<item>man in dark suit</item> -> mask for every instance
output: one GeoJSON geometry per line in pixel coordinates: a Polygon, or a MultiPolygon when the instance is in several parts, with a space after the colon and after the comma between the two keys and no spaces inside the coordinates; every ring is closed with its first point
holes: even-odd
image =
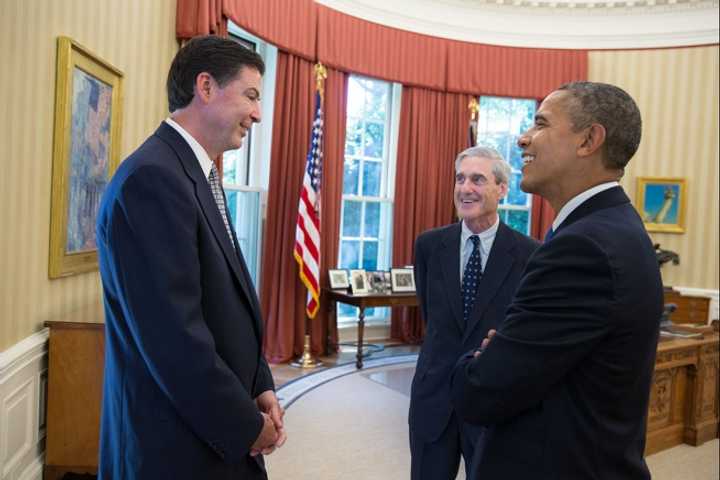
{"type": "Polygon", "coordinates": [[[629,480],[651,478],[643,458],[647,410],[663,301],[661,280],[654,249],[641,220],[617,181],[639,146],[641,131],[641,115],[633,99],[618,87],[601,83],[579,82],[565,85],[546,97],[536,114],[534,124],[517,142],[524,152],[522,190],[543,195],[558,213],[548,238],[530,259],[516,295],[496,334],[483,342],[484,350],[461,360],[453,375],[452,394],[457,413],[470,423],[489,426],[484,450],[475,457],[470,478],[476,479],[629,480]]]}
{"type": "Polygon", "coordinates": [[[252,124],[260,121],[259,101],[264,64],[259,56],[235,42],[217,37],[194,38],[177,53],[169,72],[167,86],[171,115],[145,142],[121,164],[110,183],[101,204],[97,227],[97,237],[106,316],[106,356],[101,429],[99,477],[103,479],[267,479],[262,457],[284,442],[283,413],[275,395],[272,375],[261,353],[262,321],[257,298],[231,223],[217,170],[212,161],[227,150],[239,148],[252,124]]]}
{"type": "Polygon", "coordinates": [[[461,152],[456,160],[454,202],[461,222],[425,232],[418,237],[415,246],[415,276],[422,317],[427,326],[413,381],[409,415],[412,480],[455,480],[462,454],[467,469],[475,447],[482,437],[482,429],[462,422],[454,412],[450,402],[449,380],[452,369],[461,355],[476,346],[502,318],[520,279],[528,258],[538,245],[535,241],[513,230],[500,221],[497,211],[499,201],[507,194],[511,168],[495,150],[484,147],[474,147],[461,152]]]}

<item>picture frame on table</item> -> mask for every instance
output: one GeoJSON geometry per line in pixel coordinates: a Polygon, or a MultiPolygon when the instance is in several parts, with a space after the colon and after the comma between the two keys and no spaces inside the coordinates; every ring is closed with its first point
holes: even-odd
{"type": "Polygon", "coordinates": [[[345,289],[349,288],[350,284],[348,275],[348,271],[343,269],[328,269],[329,285],[331,289],[345,289]]]}
{"type": "Polygon", "coordinates": [[[379,271],[371,271],[366,273],[369,285],[370,291],[377,293],[386,293],[391,290],[390,279],[390,271],[377,270],[379,271]]]}
{"type": "Polygon", "coordinates": [[[687,192],[685,179],[678,177],[637,177],[636,207],[642,218],[647,231],[652,232],[685,233],[685,216],[687,192]]]}
{"type": "Polygon", "coordinates": [[[369,283],[367,277],[366,271],[362,269],[355,270],[350,270],[350,283],[352,294],[365,294],[369,293],[369,283]]]}
{"type": "Polygon", "coordinates": [[[393,292],[415,292],[416,288],[414,278],[414,270],[411,268],[391,268],[391,287],[393,292]]]}
{"type": "Polygon", "coordinates": [[[49,279],[58,278],[98,269],[97,248],[95,241],[95,224],[101,197],[120,160],[122,116],[122,72],[70,38],[61,36],[57,39],[57,51],[51,197],[50,246],[48,271],[49,279]]]}

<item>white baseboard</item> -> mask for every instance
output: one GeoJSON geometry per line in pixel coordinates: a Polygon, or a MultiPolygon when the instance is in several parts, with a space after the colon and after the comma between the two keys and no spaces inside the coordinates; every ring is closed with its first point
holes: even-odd
{"type": "Polygon", "coordinates": [[[41,480],[45,446],[45,421],[47,390],[48,329],[44,329],[0,353],[0,480],[41,480]]]}

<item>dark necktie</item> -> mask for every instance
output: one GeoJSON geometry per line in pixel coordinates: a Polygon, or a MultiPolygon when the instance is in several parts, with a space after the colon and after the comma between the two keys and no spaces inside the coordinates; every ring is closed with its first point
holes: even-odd
{"type": "Polygon", "coordinates": [[[235,245],[230,225],[227,216],[223,191],[219,181],[217,169],[213,163],[208,179],[212,193],[221,215],[228,235],[230,239],[230,242],[235,250],[235,245]]]}
{"type": "Polygon", "coordinates": [[[479,281],[482,275],[481,257],[480,250],[480,240],[478,236],[474,235],[469,237],[473,244],[473,249],[465,267],[462,280],[461,292],[463,301],[463,320],[466,327],[470,313],[473,307],[478,290],[479,281]]]}
{"type": "Polygon", "coordinates": [[[551,226],[548,230],[544,238],[543,243],[546,243],[550,241],[553,237],[555,233],[555,232],[551,226]]]}

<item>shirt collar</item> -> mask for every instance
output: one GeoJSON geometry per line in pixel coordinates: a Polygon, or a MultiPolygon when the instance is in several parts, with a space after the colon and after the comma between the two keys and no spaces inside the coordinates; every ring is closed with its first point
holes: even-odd
{"type": "Polygon", "coordinates": [[[618,181],[612,181],[597,185],[577,195],[565,204],[558,213],[552,225],[553,231],[556,231],[565,219],[578,207],[587,200],[601,192],[620,185],[618,181]]]}
{"type": "Polygon", "coordinates": [[[485,243],[489,240],[494,238],[497,232],[499,225],[499,214],[496,218],[496,222],[490,227],[483,231],[477,234],[474,233],[469,229],[464,221],[461,222],[462,226],[461,237],[461,245],[464,246],[469,238],[473,235],[478,235],[482,243],[485,243]]]}
{"type": "Polygon", "coordinates": [[[195,155],[206,178],[208,178],[213,165],[213,163],[206,151],[192,135],[180,125],[171,118],[169,117],[164,121],[177,131],[185,140],[189,145],[195,155]]]}

